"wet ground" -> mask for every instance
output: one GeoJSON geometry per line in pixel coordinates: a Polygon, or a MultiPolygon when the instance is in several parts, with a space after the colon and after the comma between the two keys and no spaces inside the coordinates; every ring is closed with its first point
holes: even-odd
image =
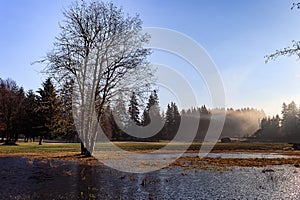
{"type": "Polygon", "coordinates": [[[0,159],[0,199],[112,199],[300,199],[300,169],[290,165],[249,168],[251,167],[235,167],[224,170],[215,168],[208,170],[191,169],[187,170],[180,167],[173,166],[153,172],[145,174],[138,174],[124,173],[114,170],[102,165],[86,165],[75,161],[43,160],[15,157],[5,157],[0,159]]]}
{"type": "MultiPolygon", "coordinates": [[[[285,155],[277,153],[249,153],[241,152],[237,152],[235,153],[214,153],[204,154],[203,157],[216,158],[236,158],[240,159],[255,158],[264,158],[268,159],[283,158],[299,158],[299,156],[285,155]]],[[[192,153],[188,155],[192,157],[195,156],[194,153],[192,153]]],[[[201,154],[197,154],[200,156],[201,156],[201,154]]]]}

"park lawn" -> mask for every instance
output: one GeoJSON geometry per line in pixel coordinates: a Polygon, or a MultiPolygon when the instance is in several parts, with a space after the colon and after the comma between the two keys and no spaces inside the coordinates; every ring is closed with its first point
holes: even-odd
{"type": "MultiPolygon", "coordinates": [[[[31,154],[54,153],[80,153],[80,143],[44,143],[40,145],[36,142],[31,142],[27,143],[23,142],[18,142],[17,145],[0,145],[0,154],[31,154]]],[[[222,151],[226,152],[231,151],[241,151],[239,152],[248,151],[279,151],[286,147],[290,147],[293,145],[286,143],[263,143],[257,142],[253,143],[239,142],[233,143],[218,143],[213,147],[213,151],[218,152],[222,151]]],[[[117,146],[127,151],[140,152],[154,151],[160,149],[169,144],[169,142],[165,141],[163,142],[112,142],[117,146]]],[[[202,143],[192,143],[188,149],[188,151],[192,152],[196,152],[200,150],[202,143]]],[[[170,150],[179,150],[185,147],[188,144],[182,143],[175,143],[170,146],[170,150]]],[[[97,143],[95,149],[98,150],[109,150],[109,143],[97,143]]]]}
{"type": "MultiPolygon", "coordinates": [[[[281,143],[263,142],[234,142],[230,143],[217,143],[213,148],[214,151],[253,151],[251,150],[258,151],[270,151],[283,150],[283,148],[290,147],[292,147],[292,144],[285,143],[281,143]]],[[[199,150],[199,147],[193,144],[189,149],[192,150],[199,150]]]]}
{"type": "MultiPolygon", "coordinates": [[[[282,150],[286,147],[292,147],[292,144],[284,143],[277,143],[255,142],[244,142],[222,143],[216,143],[215,145],[207,143],[194,142],[189,146],[188,151],[193,152],[199,151],[202,145],[204,145],[208,146],[213,145],[213,151],[217,152],[222,151],[242,151],[240,152],[247,151],[277,151],[282,150]]],[[[123,149],[129,151],[143,151],[141,152],[148,151],[152,151],[160,149],[165,146],[169,144],[168,142],[114,142],[114,144],[123,149]]],[[[175,143],[170,146],[170,150],[178,150],[186,146],[187,144],[177,142],[179,143],[175,143]]],[[[101,145],[99,144],[95,145],[100,149],[105,149],[108,145],[102,143],[101,145]]]]}
{"type": "MultiPolygon", "coordinates": [[[[286,151],[282,149],[291,146],[291,144],[285,143],[258,143],[260,142],[253,143],[238,142],[234,143],[217,143],[211,151],[217,153],[222,152],[226,153],[235,152],[245,152],[250,153],[265,152],[299,156],[299,158],[291,158],[287,159],[283,158],[265,159],[266,158],[244,159],[240,159],[234,158],[230,159],[224,158],[209,158],[187,157],[182,157],[173,163],[173,165],[191,168],[201,168],[205,169],[209,166],[223,167],[238,166],[255,166],[257,167],[269,165],[281,165],[288,164],[298,166],[300,166],[300,151],[286,151]]],[[[94,157],[85,157],[80,154],[80,143],[44,143],[40,145],[36,142],[31,142],[27,143],[23,142],[18,142],[17,145],[0,145],[0,157],[6,157],[17,156],[26,157],[31,159],[54,160],[78,161],[90,165],[99,165],[99,162],[94,157]]],[[[127,151],[140,152],[148,152],[160,149],[169,143],[167,142],[113,142],[114,144],[127,151]]],[[[110,151],[110,145],[107,143],[96,143],[96,150],[110,151]]],[[[202,144],[200,143],[194,143],[189,147],[188,152],[198,152],[202,144]]],[[[179,149],[187,144],[181,143],[174,143],[170,149],[170,153],[179,149]]]]}
{"type": "Polygon", "coordinates": [[[42,143],[44,144],[40,145],[39,146],[37,142],[27,142],[29,143],[22,142],[18,142],[17,145],[0,145],[0,155],[15,154],[32,154],[53,153],[79,153],[80,151],[80,143],[42,143]]]}

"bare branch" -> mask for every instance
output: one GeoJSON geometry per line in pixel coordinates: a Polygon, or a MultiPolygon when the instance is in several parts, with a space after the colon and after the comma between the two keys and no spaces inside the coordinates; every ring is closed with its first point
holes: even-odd
{"type": "Polygon", "coordinates": [[[290,56],[294,55],[298,56],[299,59],[300,57],[300,41],[292,41],[293,44],[292,47],[287,47],[280,50],[278,50],[274,53],[266,56],[265,55],[266,61],[265,60],[266,63],[271,60],[275,60],[277,57],[282,56],[290,56]]]}

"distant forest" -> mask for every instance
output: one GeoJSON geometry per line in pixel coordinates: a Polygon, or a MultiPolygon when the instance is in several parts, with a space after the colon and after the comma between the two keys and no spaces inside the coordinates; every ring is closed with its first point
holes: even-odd
{"type": "MultiPolygon", "coordinates": [[[[0,79],[0,135],[2,142],[11,143],[15,143],[21,134],[25,141],[33,140],[39,137],[41,143],[43,138],[48,139],[63,139],[70,142],[79,141],[73,119],[72,114],[72,81],[66,82],[58,91],[49,77],[36,92],[32,90],[25,92],[23,88],[18,86],[15,81],[8,79],[6,80],[0,79]]],[[[104,112],[100,120],[101,127],[109,139],[115,141],[149,141],[170,140],[174,138],[180,124],[181,116],[184,115],[191,118],[200,116],[198,131],[195,140],[198,141],[203,141],[207,131],[211,118],[211,113],[218,112],[218,109],[209,109],[204,105],[197,108],[183,109],[180,112],[175,102],[170,102],[167,107],[165,112],[162,112],[159,106],[159,101],[157,91],[153,90],[150,94],[145,105],[141,105],[138,100],[136,94],[132,92],[128,102],[120,101],[116,103],[106,105],[104,112]],[[162,130],[153,137],[145,139],[136,138],[127,134],[121,130],[115,120],[114,113],[120,118],[124,126],[131,126],[126,120],[129,119],[139,126],[147,126],[151,120],[149,114],[150,108],[156,118],[160,119],[164,124],[162,130]]],[[[244,137],[253,136],[259,139],[282,139],[282,135],[295,136],[299,126],[299,111],[293,101],[291,104],[283,106],[283,117],[281,120],[278,116],[271,118],[267,118],[262,110],[250,108],[245,108],[236,110],[227,108],[225,124],[222,132],[221,137],[244,137]]]]}
{"type": "MultiPolygon", "coordinates": [[[[0,78],[0,136],[2,141],[8,144],[12,144],[16,142],[20,136],[26,141],[31,141],[38,137],[41,144],[43,138],[48,139],[63,139],[70,142],[79,141],[73,119],[72,114],[72,81],[68,81],[57,90],[49,77],[36,92],[32,90],[25,92],[23,88],[18,86],[15,81],[8,79],[4,80],[0,78]]],[[[174,138],[180,124],[181,116],[186,116],[192,118],[200,116],[198,131],[195,140],[198,141],[203,141],[207,131],[213,111],[217,113],[221,110],[215,109],[209,109],[204,105],[197,108],[183,109],[180,112],[175,102],[168,103],[165,113],[160,109],[157,91],[153,90],[146,101],[145,105],[141,105],[136,94],[132,91],[128,102],[120,101],[106,105],[104,111],[98,111],[104,113],[100,120],[101,127],[109,139],[115,141],[149,141],[170,140],[174,138]],[[143,139],[131,136],[121,130],[115,120],[113,113],[117,114],[124,126],[129,126],[133,122],[139,126],[147,126],[151,121],[150,114],[164,123],[161,130],[154,137],[143,139]]],[[[251,108],[245,108],[236,110],[232,109],[227,109],[224,128],[220,137],[245,137],[253,135],[256,131],[256,137],[264,139],[282,136],[282,130],[289,131],[290,135],[294,134],[291,123],[291,111],[295,116],[299,116],[299,111],[294,104],[290,104],[284,107],[283,119],[276,118],[267,118],[262,110],[258,110],[251,108]]],[[[297,117],[294,124],[299,123],[298,117],[297,117]]]]}
{"type": "Polygon", "coordinates": [[[275,116],[262,119],[261,123],[260,128],[253,136],[259,140],[270,141],[276,141],[281,142],[279,141],[288,142],[300,142],[299,132],[300,128],[300,109],[299,109],[294,101],[293,101],[289,104],[283,103],[282,107],[281,118],[277,115],[275,116]]]}

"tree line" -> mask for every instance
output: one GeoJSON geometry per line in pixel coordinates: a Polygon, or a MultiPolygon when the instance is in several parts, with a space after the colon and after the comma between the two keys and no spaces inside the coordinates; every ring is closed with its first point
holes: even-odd
{"type": "MultiPolygon", "coordinates": [[[[19,135],[23,135],[25,141],[33,141],[38,137],[40,145],[43,139],[62,139],[66,141],[73,142],[79,141],[72,114],[72,95],[73,81],[67,81],[57,90],[49,77],[42,83],[42,87],[35,92],[32,90],[25,92],[23,88],[18,86],[15,81],[8,79],[6,80],[0,79],[0,120],[1,140],[7,144],[14,144],[18,139],[19,135]]],[[[127,103],[123,95],[107,104],[104,109],[103,114],[99,120],[102,129],[107,137],[113,141],[149,141],[172,140],[176,134],[183,116],[189,119],[197,118],[199,121],[195,141],[203,141],[208,129],[210,122],[212,113],[218,113],[219,109],[208,109],[205,105],[198,108],[182,109],[181,112],[175,102],[171,102],[168,104],[165,112],[160,108],[158,94],[157,90],[152,90],[146,100],[145,106],[135,92],[132,92],[127,103]],[[136,137],[127,133],[131,126],[135,125],[141,127],[147,126],[155,120],[157,125],[162,127],[153,137],[142,137],[144,132],[140,132],[140,137],[136,137]]],[[[221,137],[243,137],[253,134],[258,128],[258,121],[263,118],[261,124],[262,128],[265,132],[271,124],[275,127],[275,123],[279,127],[277,118],[266,119],[264,112],[251,108],[247,108],[235,110],[231,108],[227,110],[225,123],[221,137]]],[[[299,112],[294,104],[284,105],[284,117],[281,121],[285,128],[292,134],[295,132],[292,123],[299,123],[299,118],[295,119],[290,116],[293,114],[299,116],[299,112]]],[[[266,138],[266,132],[262,136],[266,138]]]]}
{"type": "MultiPolygon", "coordinates": [[[[179,109],[175,102],[170,102],[167,106],[165,111],[160,109],[158,95],[155,89],[149,96],[146,106],[142,113],[140,110],[143,107],[138,101],[134,93],[131,95],[127,111],[126,108],[127,104],[121,101],[120,101],[113,107],[109,106],[106,108],[104,116],[101,123],[104,131],[107,137],[114,141],[151,141],[172,140],[176,136],[183,117],[187,119],[188,123],[185,125],[184,129],[188,131],[190,126],[194,126],[196,120],[197,132],[194,141],[203,142],[212,119],[212,114],[217,115],[223,113],[223,109],[218,109],[216,108],[212,109],[208,108],[204,105],[200,107],[194,107],[186,109],[179,109]],[[119,128],[120,122],[116,123],[115,118],[122,123],[121,127],[130,127],[133,123],[138,126],[147,126],[153,120],[158,120],[157,126],[163,127],[153,136],[148,138],[143,138],[143,132],[139,133],[141,137],[134,137],[126,133],[126,128],[122,129],[119,128]]],[[[260,128],[260,121],[266,117],[264,111],[252,108],[246,108],[238,109],[228,108],[226,111],[226,115],[224,125],[220,137],[235,137],[239,138],[251,136],[260,128]]],[[[185,138],[177,138],[181,141],[185,141],[185,138]]]]}
{"type": "Polygon", "coordinates": [[[254,135],[256,138],[266,140],[274,141],[295,142],[299,142],[300,137],[299,133],[300,127],[300,109],[299,109],[294,101],[292,101],[292,102],[288,104],[284,103],[282,105],[281,117],[278,115],[271,117],[265,118],[261,120],[260,128],[254,135]]]}
{"type": "Polygon", "coordinates": [[[13,144],[17,141],[20,134],[24,136],[24,141],[35,140],[38,136],[40,145],[43,138],[51,139],[60,138],[70,141],[76,139],[76,132],[72,118],[70,89],[71,90],[70,83],[66,82],[62,89],[58,91],[55,88],[50,78],[48,78],[36,92],[32,90],[25,92],[23,88],[18,86],[15,81],[8,79],[4,80],[0,78],[0,120],[1,140],[7,144],[13,144]]]}

